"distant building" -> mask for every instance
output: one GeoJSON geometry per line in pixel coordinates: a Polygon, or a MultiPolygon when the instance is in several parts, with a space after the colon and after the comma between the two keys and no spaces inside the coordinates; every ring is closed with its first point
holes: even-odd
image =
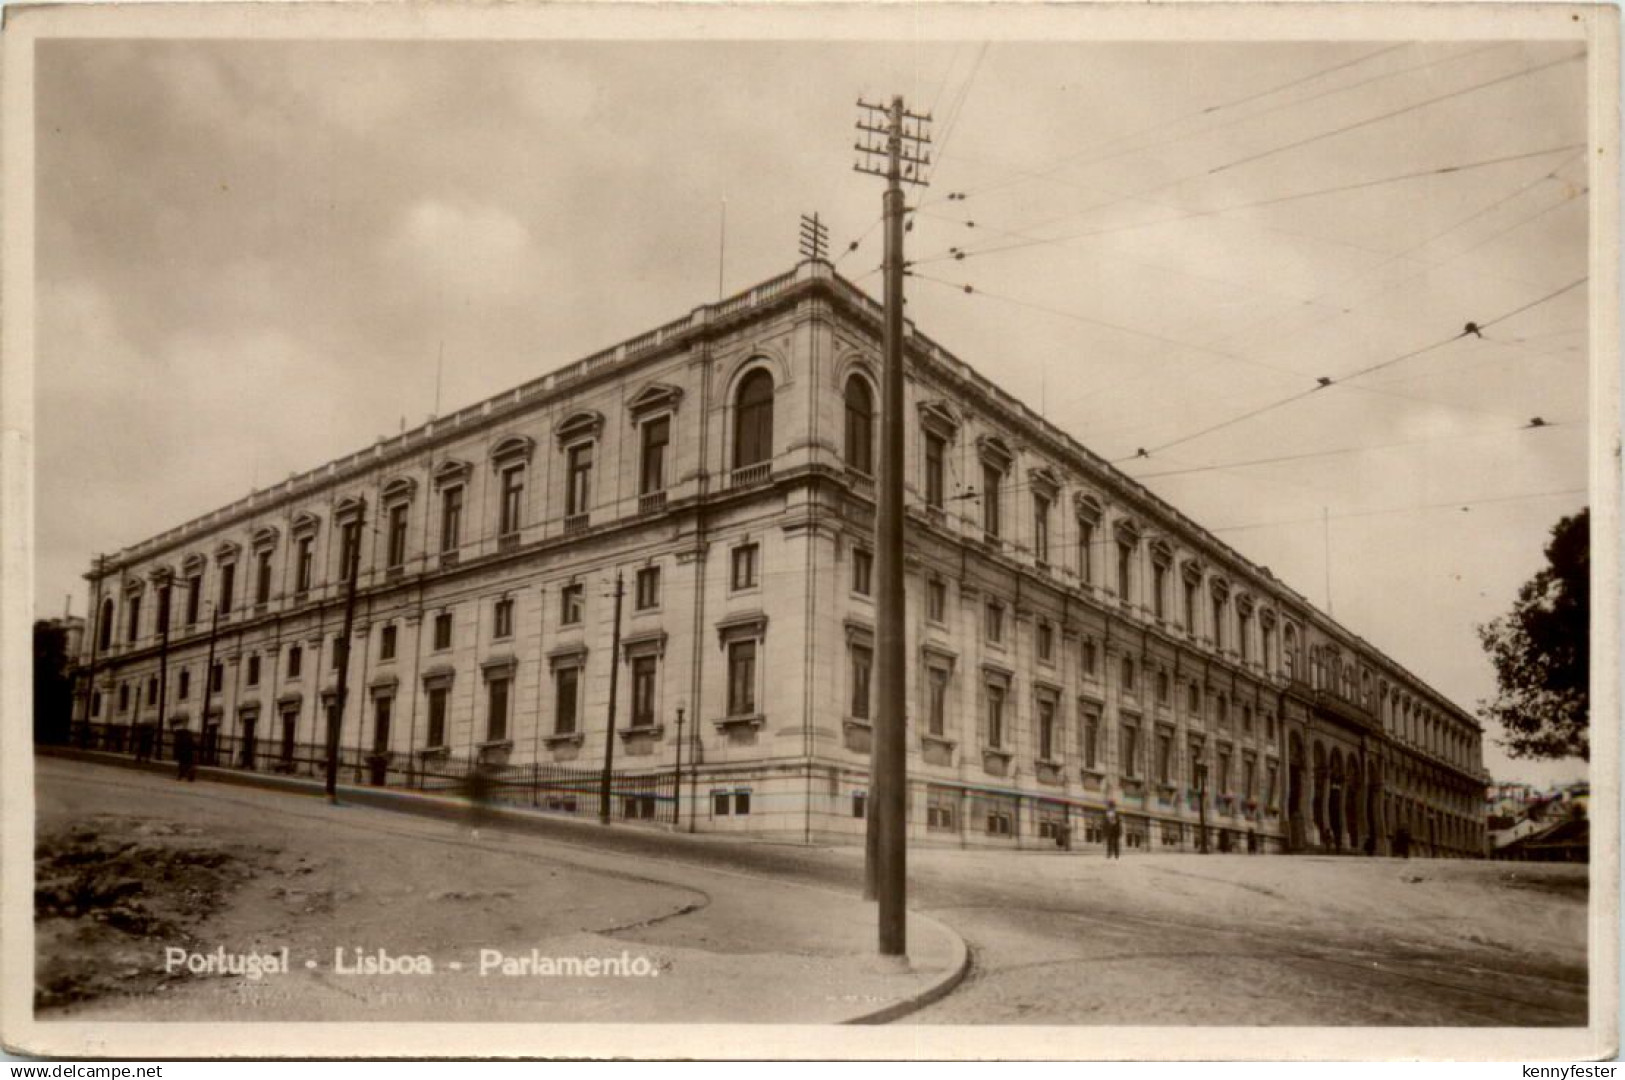
{"type": "Polygon", "coordinates": [[[72,719],[74,668],[83,646],[85,619],[69,615],[58,618],[36,620],[33,629],[33,702],[35,739],[40,742],[53,743],[67,741],[72,719]]]}
{"type": "MultiPolygon", "coordinates": [[[[471,407],[276,485],[115,554],[89,573],[97,627],[81,654],[95,681],[83,702],[86,744],[126,748],[139,725],[189,725],[214,758],[234,766],[316,772],[333,695],[347,551],[360,545],[359,603],[343,728],[345,780],[424,784],[483,759],[532,784],[531,801],[564,814],[597,810],[590,779],[612,745],[618,772],[615,814],[732,830],[806,838],[857,838],[863,829],[874,713],[873,506],[881,310],[822,261],[791,272],[471,407]],[[612,653],[612,588],[618,574],[626,584],[620,649],[612,653]],[[606,724],[613,666],[618,700],[613,734],[606,724]]],[[[1123,812],[1128,848],[1192,849],[1205,822],[1211,845],[1384,853],[1402,829],[1416,854],[1481,855],[1485,841],[1481,731],[1470,715],[920,333],[910,332],[907,400],[909,828],[914,841],[1005,846],[1051,844],[1061,832],[1095,845],[1108,803],[1123,812]]]]}

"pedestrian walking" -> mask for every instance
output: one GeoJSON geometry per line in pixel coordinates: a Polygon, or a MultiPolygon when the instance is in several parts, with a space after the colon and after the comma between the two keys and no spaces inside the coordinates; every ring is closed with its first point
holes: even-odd
{"type": "Polygon", "coordinates": [[[1106,812],[1104,832],[1107,846],[1107,857],[1121,859],[1121,846],[1122,824],[1115,807],[1109,806],[1106,812]]]}
{"type": "Polygon", "coordinates": [[[196,747],[192,732],[189,727],[182,726],[176,729],[174,736],[174,748],[177,765],[177,781],[196,782],[196,747]]]}

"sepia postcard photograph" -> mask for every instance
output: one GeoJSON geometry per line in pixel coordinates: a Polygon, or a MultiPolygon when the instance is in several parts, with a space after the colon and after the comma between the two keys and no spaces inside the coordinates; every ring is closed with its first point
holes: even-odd
{"type": "Polygon", "coordinates": [[[46,1058],[370,1057],[1596,1060],[1618,1053],[1618,9],[1594,4],[1011,4],[13,5],[4,10],[3,631],[3,1045],[46,1058]]]}

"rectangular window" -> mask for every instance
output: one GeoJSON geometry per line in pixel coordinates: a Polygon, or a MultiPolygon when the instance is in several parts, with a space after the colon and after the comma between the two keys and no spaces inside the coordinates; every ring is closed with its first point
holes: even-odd
{"type": "Polygon", "coordinates": [[[509,638],[513,633],[513,621],[514,601],[510,598],[505,597],[497,600],[493,608],[493,637],[498,639],[509,638]]]}
{"type": "Polygon", "coordinates": [[[1078,572],[1083,584],[1093,584],[1093,554],[1095,523],[1089,520],[1080,518],[1078,523],[1079,527],[1078,554],[1078,572]]]}
{"type": "Polygon", "coordinates": [[[730,642],[728,653],[729,680],[728,685],[728,716],[748,716],[756,713],[756,663],[757,643],[754,639],[730,642]]]}
{"type": "Polygon", "coordinates": [[[439,651],[451,648],[453,623],[452,614],[448,612],[439,612],[435,616],[433,627],[433,649],[439,651]]]}
{"type": "Polygon", "coordinates": [[[1274,652],[1274,627],[1266,623],[1261,623],[1261,662],[1268,666],[1271,662],[1274,652]]]}
{"type": "Polygon", "coordinates": [[[584,617],[584,585],[577,583],[564,586],[561,590],[561,625],[575,625],[581,623],[584,617]]]}
{"type": "Polygon", "coordinates": [[[1133,693],[1137,689],[1136,680],[1137,675],[1135,662],[1132,657],[1124,656],[1121,663],[1121,678],[1123,689],[1133,693]]]}
{"type": "Polygon", "coordinates": [[[1167,672],[1163,670],[1159,670],[1156,675],[1156,696],[1158,704],[1165,706],[1170,705],[1171,693],[1171,680],[1167,672]]]}
{"type": "Polygon", "coordinates": [[[1252,800],[1255,795],[1256,761],[1249,759],[1244,760],[1243,773],[1243,782],[1241,794],[1244,800],[1252,800]]]}
{"type": "Polygon", "coordinates": [[[652,727],[655,722],[655,695],[657,679],[657,658],[652,655],[634,657],[631,666],[632,692],[632,713],[631,722],[633,727],[652,727]]]}
{"type": "Polygon", "coordinates": [[[856,791],[852,793],[852,816],[856,819],[864,819],[866,815],[867,792],[856,791]]]}
{"type": "Polygon", "coordinates": [[[389,742],[392,713],[393,698],[387,695],[374,698],[374,712],[373,752],[377,754],[385,753],[389,748],[389,742]]]}
{"type": "Polygon", "coordinates": [[[522,505],[524,486],[524,465],[517,465],[503,470],[501,474],[499,526],[499,536],[509,536],[519,531],[522,521],[522,505]]]}
{"type": "Polygon", "coordinates": [[[1231,756],[1228,750],[1221,749],[1218,755],[1218,793],[1227,794],[1231,793],[1230,776],[1230,770],[1231,756]]]}
{"type": "Polygon", "coordinates": [[[1037,626],[1036,637],[1036,646],[1038,657],[1041,661],[1052,662],[1054,657],[1054,629],[1052,624],[1046,621],[1040,621],[1037,626]]]}
{"type": "Polygon", "coordinates": [[[558,669],[555,673],[555,733],[561,735],[575,734],[577,725],[579,688],[581,668],[572,666],[558,669]]]}
{"type": "Polygon", "coordinates": [[[1251,735],[1253,731],[1253,710],[1251,705],[1243,705],[1242,712],[1242,729],[1245,734],[1251,735]]]}
{"type": "Polygon", "coordinates": [[[202,594],[202,578],[200,574],[189,576],[186,580],[187,599],[186,604],[186,624],[190,626],[197,623],[200,613],[202,594]]]}
{"type": "Polygon", "coordinates": [[[664,416],[647,421],[641,428],[642,448],[640,472],[640,494],[651,494],[664,491],[666,486],[666,458],[670,437],[670,418],[664,416]]]}
{"type": "Polygon", "coordinates": [[[121,683],[119,687],[118,707],[120,711],[125,711],[129,710],[130,700],[129,687],[128,683],[121,683]]]}
{"type": "Polygon", "coordinates": [[[734,591],[756,587],[758,579],[758,545],[751,543],[738,545],[732,552],[732,565],[731,584],[734,591]]]}
{"type": "Polygon", "coordinates": [[[944,735],[946,726],[946,706],[949,675],[947,669],[933,667],[928,670],[928,730],[933,735],[940,736],[944,735]]]}
{"type": "Polygon", "coordinates": [[[251,687],[258,686],[260,682],[261,662],[260,656],[256,654],[248,657],[247,664],[246,684],[251,687]]]}
{"type": "Polygon", "coordinates": [[[854,644],[851,648],[851,687],[852,691],[850,716],[861,721],[870,719],[871,694],[870,690],[873,659],[872,649],[854,644]]]}
{"type": "Polygon", "coordinates": [[[141,597],[132,595],[128,602],[127,641],[133,643],[138,640],[140,627],[140,615],[141,597]]]}
{"type": "Polygon", "coordinates": [[[660,603],[660,593],[661,571],[659,567],[646,567],[638,569],[635,581],[635,610],[649,610],[657,608],[660,603]]]}
{"type": "Polygon", "coordinates": [[[1000,537],[1002,532],[1002,523],[1000,511],[1000,491],[1002,480],[1002,473],[995,465],[983,463],[983,478],[982,502],[984,534],[989,538],[995,539],[1000,537]]]}
{"type": "Polygon", "coordinates": [[[985,692],[986,700],[988,745],[996,749],[1003,747],[1005,688],[999,683],[988,683],[985,692]]]}
{"type": "Polygon", "coordinates": [[[507,737],[511,679],[494,677],[488,680],[487,690],[488,696],[488,706],[486,740],[490,742],[504,741],[507,737]]]}
{"type": "Polygon", "coordinates": [[[1133,545],[1119,541],[1117,548],[1117,592],[1120,600],[1131,600],[1133,545]]]}
{"type": "Polygon", "coordinates": [[[341,525],[340,560],[339,574],[340,580],[349,581],[351,573],[351,568],[359,566],[360,525],[358,521],[352,520],[341,525]]]}
{"type": "MultiPolygon", "coordinates": [[[[220,567],[220,577],[218,601],[222,613],[229,613],[232,609],[234,601],[235,563],[226,563],[220,567]]],[[[138,610],[139,598],[135,600],[136,607],[132,611],[138,610]]]]}
{"type": "Polygon", "coordinates": [[[1184,625],[1187,632],[1194,636],[1197,631],[1197,605],[1196,601],[1197,593],[1197,584],[1187,577],[1184,584],[1184,625]]]}
{"type": "Polygon", "coordinates": [[[1159,783],[1170,786],[1173,782],[1173,734],[1165,731],[1159,731],[1157,738],[1157,776],[1159,783]]]}
{"type": "Polygon", "coordinates": [[[1268,807],[1275,807],[1276,801],[1278,766],[1273,760],[1266,765],[1266,783],[1262,802],[1268,807]]]}
{"type": "Polygon", "coordinates": [[[256,552],[255,585],[255,604],[267,604],[270,598],[271,590],[272,550],[267,549],[256,552]]]}
{"type": "Polygon", "coordinates": [[[380,638],[380,659],[385,661],[395,659],[397,646],[397,628],[395,624],[391,623],[382,626],[380,638]]]}
{"type": "Polygon", "coordinates": [[[406,558],[409,504],[399,503],[389,507],[387,533],[387,568],[403,568],[406,558]]]}
{"type": "Polygon", "coordinates": [[[427,745],[432,748],[446,746],[446,726],[449,686],[436,686],[428,690],[428,720],[427,745]]]}
{"type": "Polygon", "coordinates": [[[1047,761],[1056,759],[1055,724],[1055,704],[1047,699],[1041,699],[1037,702],[1039,759],[1047,761]]]}
{"type": "Polygon", "coordinates": [[[1238,613],[1238,647],[1243,663],[1251,661],[1251,617],[1244,613],[1238,613]]]}
{"type": "Polygon", "coordinates": [[[568,483],[566,505],[566,514],[572,516],[588,512],[590,507],[594,447],[592,443],[583,443],[570,448],[568,452],[568,483]]]}
{"type": "Polygon", "coordinates": [[[157,677],[153,676],[149,680],[147,688],[147,705],[152,706],[156,705],[158,696],[159,685],[157,677]]]}
{"type": "Polygon", "coordinates": [[[441,553],[451,553],[456,551],[460,544],[461,521],[464,495],[463,487],[459,485],[446,489],[442,494],[440,548],[441,553]]]}
{"type": "Polygon", "coordinates": [[[224,662],[216,661],[211,670],[210,683],[210,688],[212,693],[219,693],[223,691],[224,662]]]}
{"type": "Polygon", "coordinates": [[[156,613],[157,617],[157,629],[161,634],[167,632],[171,627],[171,589],[167,584],[159,588],[157,595],[156,613]]]}
{"type": "Polygon", "coordinates": [[[331,667],[333,671],[341,670],[342,662],[345,658],[343,649],[344,641],[342,634],[335,634],[332,640],[332,647],[330,651],[331,659],[331,667]]]}
{"type": "Polygon", "coordinates": [[[307,592],[312,587],[313,579],[313,536],[303,536],[298,539],[296,545],[296,592],[307,592]]]}
{"type": "Polygon", "coordinates": [[[1166,619],[1166,583],[1168,567],[1165,563],[1158,562],[1153,564],[1153,601],[1154,615],[1159,620],[1166,619]]]}
{"type": "Polygon", "coordinates": [[[871,596],[872,580],[873,557],[871,552],[862,548],[853,548],[853,568],[852,591],[863,596],[871,596]]]}
{"type": "Polygon", "coordinates": [[[1187,698],[1187,712],[1194,718],[1199,720],[1201,715],[1201,692],[1197,683],[1193,682],[1188,685],[1187,698]]]}
{"type": "Polygon", "coordinates": [[[1050,501],[1045,495],[1035,494],[1033,498],[1034,514],[1034,558],[1040,562],[1048,563],[1050,552],[1049,535],[1050,501]]]}
{"type": "Polygon", "coordinates": [[[731,805],[731,792],[712,792],[713,803],[712,810],[713,816],[722,817],[729,816],[731,805]]]}
{"type": "Polygon", "coordinates": [[[946,472],[945,468],[946,442],[941,436],[928,432],[925,437],[925,496],[927,506],[940,509],[945,505],[945,484],[946,472]]]}
{"type": "Polygon", "coordinates": [[[177,698],[183,701],[188,699],[190,688],[190,670],[183,668],[179,673],[177,698]]]}
{"type": "Polygon", "coordinates": [[[1222,596],[1214,596],[1212,600],[1212,624],[1211,629],[1214,648],[1224,648],[1224,626],[1225,602],[1222,596]]]}
{"type": "Polygon", "coordinates": [[[1122,762],[1121,773],[1125,779],[1133,779],[1138,777],[1139,737],[1138,727],[1133,724],[1123,724],[1121,731],[1122,762]]]}
{"type": "Polygon", "coordinates": [[[1097,647],[1093,639],[1085,639],[1081,644],[1081,656],[1080,660],[1083,673],[1093,679],[1097,673],[1097,647]]]}
{"type": "Polygon", "coordinates": [[[985,608],[985,634],[986,640],[992,643],[1003,642],[1003,619],[1004,609],[1002,604],[996,601],[989,601],[985,608]]]}
{"type": "Polygon", "coordinates": [[[940,623],[945,622],[946,602],[946,584],[941,578],[932,578],[927,583],[927,619],[933,622],[940,623]]]}
{"type": "Polygon", "coordinates": [[[733,813],[737,816],[749,815],[751,811],[751,792],[747,790],[734,791],[733,806],[733,813]]]}
{"type": "Polygon", "coordinates": [[[1081,708],[1083,719],[1082,732],[1084,767],[1096,771],[1100,765],[1100,740],[1101,718],[1098,710],[1092,706],[1086,705],[1081,708]]]}
{"type": "Polygon", "coordinates": [[[936,831],[954,831],[956,827],[956,794],[950,789],[927,787],[927,828],[936,831]]]}
{"type": "Polygon", "coordinates": [[[293,645],[289,647],[287,658],[287,674],[290,679],[297,678],[301,675],[302,661],[302,647],[298,645],[293,645]]]}

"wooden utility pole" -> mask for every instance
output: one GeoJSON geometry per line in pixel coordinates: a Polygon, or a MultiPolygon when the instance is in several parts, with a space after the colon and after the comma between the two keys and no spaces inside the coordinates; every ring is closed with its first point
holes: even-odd
{"type": "Polygon", "coordinates": [[[883,956],[906,957],[906,914],[907,780],[903,466],[904,431],[903,278],[907,269],[904,260],[904,182],[923,185],[929,117],[908,113],[901,96],[894,96],[889,107],[857,103],[866,112],[856,125],[861,134],[855,148],[864,156],[855,169],[885,178],[884,354],[876,526],[877,627],[876,638],[877,700],[869,801],[867,883],[878,902],[879,950],[883,956]]]}
{"type": "MultiPolygon", "coordinates": [[[[216,645],[221,611],[218,603],[213,608],[201,698],[201,708],[200,731],[207,733],[210,710],[210,701],[214,688],[213,674],[216,645]]],[[[228,766],[232,763],[228,760],[228,766]]]]}
{"type": "Polygon", "coordinates": [[[328,717],[325,787],[328,803],[337,803],[336,789],[341,741],[341,731],[347,696],[350,652],[358,586],[360,553],[365,525],[366,505],[363,499],[353,527],[353,539],[346,554],[345,572],[347,576],[345,611],[341,637],[337,645],[338,678],[334,704],[328,717]]]}
{"type": "Polygon", "coordinates": [[[599,816],[601,825],[609,825],[611,821],[611,797],[614,743],[616,735],[616,717],[622,606],[624,591],[623,573],[617,571],[614,596],[615,603],[612,635],[611,666],[605,752],[601,778],[599,816]]]}

